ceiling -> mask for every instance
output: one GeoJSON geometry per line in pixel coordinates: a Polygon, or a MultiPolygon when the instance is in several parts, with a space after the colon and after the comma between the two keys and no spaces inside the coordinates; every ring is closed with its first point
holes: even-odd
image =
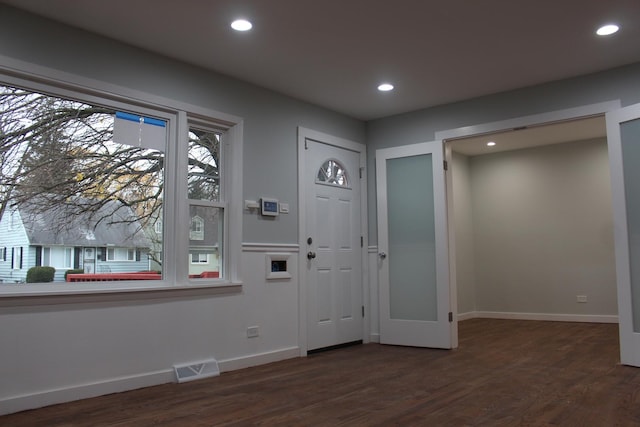
{"type": "Polygon", "coordinates": [[[594,117],[526,127],[516,130],[509,130],[489,134],[457,139],[447,142],[453,151],[469,156],[474,156],[535,147],[540,146],[587,140],[598,138],[606,138],[606,124],[604,115],[594,117]],[[495,142],[495,146],[486,146],[489,141],[495,142]]]}
{"type": "Polygon", "coordinates": [[[590,73],[640,61],[640,0],[551,0],[522,1],[506,0],[197,0],[120,0],[98,1],[76,0],[0,0],[4,3],[170,57],[246,81],[363,120],[369,120],[489,94],[590,73]],[[242,34],[231,30],[229,24],[237,16],[253,21],[253,30],[242,34]],[[598,26],[611,22],[619,23],[621,30],[613,36],[602,38],[593,34],[598,26]],[[375,89],[381,81],[395,84],[395,91],[383,93],[375,89]]]}

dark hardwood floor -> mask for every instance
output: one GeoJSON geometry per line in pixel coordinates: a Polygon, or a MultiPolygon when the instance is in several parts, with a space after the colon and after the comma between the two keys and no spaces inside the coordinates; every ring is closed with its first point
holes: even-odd
{"type": "Polygon", "coordinates": [[[218,377],[184,384],[170,384],[63,404],[0,417],[0,426],[40,426],[383,426],[640,426],[640,369],[619,365],[617,325],[481,319],[460,322],[460,347],[452,351],[368,344],[339,349],[310,356],[222,374],[218,377]]]}

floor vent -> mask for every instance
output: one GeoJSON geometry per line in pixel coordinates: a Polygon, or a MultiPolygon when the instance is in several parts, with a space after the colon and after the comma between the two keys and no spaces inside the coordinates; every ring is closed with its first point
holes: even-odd
{"type": "Polygon", "coordinates": [[[177,382],[180,383],[216,376],[220,374],[218,363],[215,359],[210,359],[210,360],[181,365],[175,365],[174,370],[176,374],[177,382]]]}

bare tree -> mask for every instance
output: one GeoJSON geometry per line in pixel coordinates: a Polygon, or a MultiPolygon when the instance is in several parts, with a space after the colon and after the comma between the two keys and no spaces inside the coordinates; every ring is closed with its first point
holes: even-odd
{"type": "MultiPolygon", "coordinates": [[[[104,221],[130,221],[117,215],[110,215],[106,207],[113,206],[113,200],[135,212],[135,219],[145,229],[162,217],[162,204],[164,187],[163,174],[165,163],[164,153],[158,150],[114,142],[114,110],[71,100],[64,99],[9,86],[0,86],[0,218],[9,207],[28,206],[30,211],[40,214],[63,208],[66,215],[90,215],[94,224],[104,221]]],[[[196,198],[217,199],[219,192],[219,136],[212,132],[191,130],[189,144],[189,197],[196,198]]],[[[55,227],[66,227],[64,221],[55,227]]]]}

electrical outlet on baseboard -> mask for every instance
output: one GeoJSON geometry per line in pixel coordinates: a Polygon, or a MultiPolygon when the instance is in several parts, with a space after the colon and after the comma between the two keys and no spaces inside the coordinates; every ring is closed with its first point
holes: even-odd
{"type": "Polygon", "coordinates": [[[577,302],[580,303],[587,303],[587,296],[585,295],[577,295],[576,298],[577,302]]]}

